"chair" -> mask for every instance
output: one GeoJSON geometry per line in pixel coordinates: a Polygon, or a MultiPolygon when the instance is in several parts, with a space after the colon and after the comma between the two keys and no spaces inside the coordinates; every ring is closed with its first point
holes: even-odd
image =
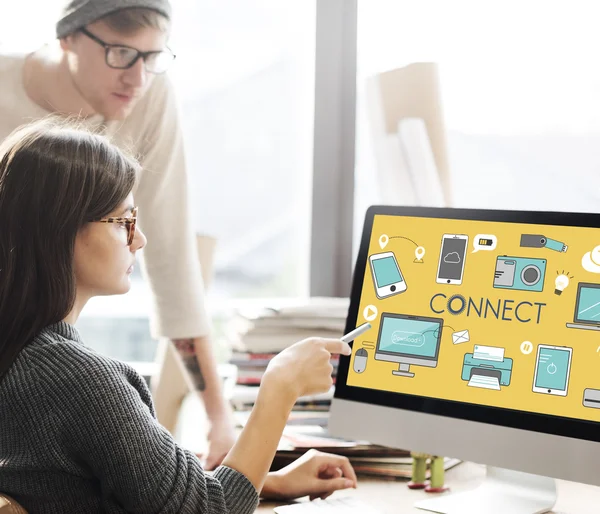
{"type": "Polygon", "coordinates": [[[0,514],[27,514],[27,511],[17,502],[13,499],[7,495],[0,493],[0,514]]]}
{"type": "Polygon", "coordinates": [[[407,66],[378,74],[368,79],[366,85],[366,106],[380,192],[383,203],[401,205],[447,206],[451,204],[449,164],[437,63],[414,63],[407,66]]]}

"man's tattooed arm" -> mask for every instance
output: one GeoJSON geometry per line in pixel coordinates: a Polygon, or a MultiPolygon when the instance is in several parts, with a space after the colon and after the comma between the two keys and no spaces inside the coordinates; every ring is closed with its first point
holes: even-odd
{"type": "Polygon", "coordinates": [[[189,339],[179,339],[172,341],[179,354],[189,375],[194,388],[199,391],[204,391],[206,387],[205,379],[204,379],[196,353],[195,344],[195,339],[187,338],[189,339]]]}

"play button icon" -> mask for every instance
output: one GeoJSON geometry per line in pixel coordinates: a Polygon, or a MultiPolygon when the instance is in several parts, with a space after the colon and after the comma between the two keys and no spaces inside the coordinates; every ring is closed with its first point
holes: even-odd
{"type": "Polygon", "coordinates": [[[377,308],[373,305],[367,305],[363,311],[363,315],[366,321],[372,321],[377,317],[378,313],[377,308]]]}

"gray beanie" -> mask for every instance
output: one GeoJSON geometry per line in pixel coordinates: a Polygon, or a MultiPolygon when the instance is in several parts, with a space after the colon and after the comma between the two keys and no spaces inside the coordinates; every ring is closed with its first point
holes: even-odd
{"type": "Polygon", "coordinates": [[[61,38],[73,33],[87,25],[113,12],[130,8],[144,8],[154,10],[166,17],[169,20],[171,16],[171,7],[168,0],[72,0],[67,2],[62,11],[61,17],[56,26],[56,32],[57,38],[61,38]]]}

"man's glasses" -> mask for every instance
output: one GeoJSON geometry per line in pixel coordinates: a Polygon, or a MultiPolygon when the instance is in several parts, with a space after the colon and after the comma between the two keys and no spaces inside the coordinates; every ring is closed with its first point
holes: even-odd
{"type": "Polygon", "coordinates": [[[128,228],[127,244],[129,247],[132,243],[135,235],[137,218],[137,206],[132,209],[132,217],[110,217],[101,219],[96,222],[108,223],[123,224],[128,228]]]}
{"type": "Polygon", "coordinates": [[[79,31],[100,45],[105,49],[105,61],[108,66],[115,69],[129,69],[141,58],[143,59],[146,71],[155,74],[165,73],[176,57],[169,48],[161,51],[156,51],[142,52],[134,48],[122,45],[115,45],[107,43],[91,33],[87,29],[83,28],[79,31]]]}

